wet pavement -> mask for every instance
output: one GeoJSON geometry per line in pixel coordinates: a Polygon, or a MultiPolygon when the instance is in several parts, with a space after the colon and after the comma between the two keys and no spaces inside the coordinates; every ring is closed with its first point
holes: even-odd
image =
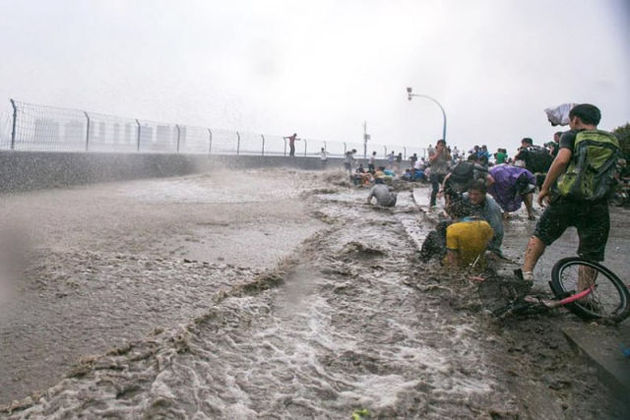
{"type": "MultiPolygon", "coordinates": [[[[128,330],[120,326],[102,343],[108,350],[75,353],[83,357],[52,388],[12,404],[2,415],[17,418],[57,417],[274,418],[348,418],[357,410],[367,410],[372,418],[625,418],[626,410],[597,379],[584,357],[574,351],[562,334],[562,328],[583,326],[583,322],[564,312],[499,321],[489,316],[467,276],[418,261],[417,248],[431,226],[414,202],[412,190],[401,186],[396,209],[383,209],[365,204],[368,191],[350,187],[340,172],[322,174],[275,171],[248,172],[254,190],[240,197],[267,197],[252,204],[247,200],[233,202],[229,187],[222,196],[211,192],[200,210],[195,198],[178,212],[168,201],[180,202],[187,187],[203,196],[196,183],[212,188],[203,177],[156,181],[158,186],[138,183],[134,193],[126,183],[115,187],[126,199],[114,194],[110,210],[119,209],[122,202],[137,200],[142,219],[126,211],[134,222],[118,228],[112,220],[100,226],[98,244],[92,233],[76,234],[75,242],[86,241],[99,252],[76,249],[55,254],[53,244],[41,249],[43,262],[32,272],[34,292],[25,296],[53,300],[64,281],[79,290],[61,298],[98,306],[93,311],[102,318],[107,307],[124,306],[128,330]],[[233,254],[260,251],[281,240],[286,244],[280,260],[245,258],[233,254]],[[133,225],[135,234],[145,230],[144,239],[115,240],[133,225]],[[170,181],[178,182],[177,195],[162,199],[170,181]],[[237,227],[242,224],[254,240],[240,242],[237,227]],[[214,199],[231,203],[220,216],[212,213],[218,209],[214,199]],[[67,275],[54,282],[47,280],[52,272],[67,275]],[[199,224],[208,217],[217,229],[199,224]],[[265,232],[282,239],[265,242],[265,232]],[[168,312],[161,318],[151,312],[151,308],[168,312]],[[303,236],[289,237],[301,225],[303,236]],[[109,303],[103,296],[118,296],[119,300],[109,303]],[[230,256],[241,259],[238,265],[229,261],[230,256]],[[195,252],[196,261],[183,256],[195,252]],[[172,222],[183,216],[187,223],[172,222]],[[212,241],[203,238],[215,231],[212,241]]],[[[79,337],[112,321],[74,317],[79,337]]],[[[59,317],[73,318],[62,307],[59,313],[38,314],[43,325],[59,317]]],[[[512,236],[514,251],[527,238],[522,232],[512,236]]],[[[13,343],[13,332],[2,323],[3,341],[13,343]]],[[[29,366],[17,357],[4,353],[9,364],[29,366]]],[[[111,200],[113,186],[106,186],[103,195],[111,200]]],[[[517,221],[514,232],[531,226],[517,221]]],[[[20,389],[15,381],[11,388],[16,395],[20,389]]],[[[35,373],[25,371],[22,382],[35,373]]],[[[67,366],[58,363],[57,373],[67,366]]]]}

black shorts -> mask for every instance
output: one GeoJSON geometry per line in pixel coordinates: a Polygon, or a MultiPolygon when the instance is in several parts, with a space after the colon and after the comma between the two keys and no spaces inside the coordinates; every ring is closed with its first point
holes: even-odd
{"type": "Polygon", "coordinates": [[[595,202],[571,201],[560,198],[552,202],[545,210],[537,223],[534,235],[548,246],[560,237],[568,227],[572,226],[577,228],[579,239],[578,255],[583,258],[594,261],[603,261],[610,228],[610,220],[607,200],[602,200],[595,202]]]}

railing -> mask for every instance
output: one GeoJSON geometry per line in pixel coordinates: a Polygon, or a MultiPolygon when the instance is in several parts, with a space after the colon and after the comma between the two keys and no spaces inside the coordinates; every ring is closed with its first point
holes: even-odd
{"type": "MultiPolygon", "coordinates": [[[[11,108],[9,113],[0,114],[0,149],[22,151],[68,152],[168,153],[240,155],[289,156],[288,140],[281,136],[160,122],[108,115],[94,112],[40,105],[11,100],[11,108]]],[[[326,141],[308,138],[299,138],[295,144],[295,156],[319,158],[322,147],[332,157],[343,157],[346,152],[356,148],[356,158],[363,158],[364,145],[360,143],[326,141]]],[[[382,145],[370,143],[367,149],[368,158],[375,150],[379,159],[386,158],[391,151],[403,154],[403,159],[408,160],[414,152],[420,157],[424,156],[425,149],[391,145],[382,145]]]]}

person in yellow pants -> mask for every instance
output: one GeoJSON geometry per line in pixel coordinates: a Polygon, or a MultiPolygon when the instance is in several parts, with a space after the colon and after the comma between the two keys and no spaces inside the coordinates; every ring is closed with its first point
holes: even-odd
{"type": "Polygon", "coordinates": [[[482,260],[488,245],[494,234],[494,232],[489,223],[482,219],[466,217],[448,226],[446,233],[446,244],[447,252],[445,260],[445,265],[464,267],[474,262],[478,257],[482,260]]]}

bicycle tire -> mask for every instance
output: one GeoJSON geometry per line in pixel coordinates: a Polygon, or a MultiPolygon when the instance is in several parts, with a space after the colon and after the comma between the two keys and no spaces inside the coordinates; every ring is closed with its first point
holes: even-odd
{"type": "Polygon", "coordinates": [[[565,307],[578,316],[585,320],[590,320],[597,319],[611,321],[617,323],[622,321],[630,315],[630,293],[624,283],[610,270],[601,264],[578,257],[568,257],[557,261],[552,270],[550,286],[556,298],[561,299],[566,297],[576,292],[577,285],[575,287],[564,279],[563,275],[571,266],[585,266],[595,270],[598,274],[596,280],[597,287],[592,296],[602,297],[613,302],[612,304],[617,306],[609,313],[602,313],[598,310],[592,308],[596,305],[581,303],[578,301],[566,304],[565,307]],[[602,285],[606,290],[604,297],[604,291],[598,296],[598,291],[602,285]],[[613,288],[609,287],[612,283],[613,288]]]}

